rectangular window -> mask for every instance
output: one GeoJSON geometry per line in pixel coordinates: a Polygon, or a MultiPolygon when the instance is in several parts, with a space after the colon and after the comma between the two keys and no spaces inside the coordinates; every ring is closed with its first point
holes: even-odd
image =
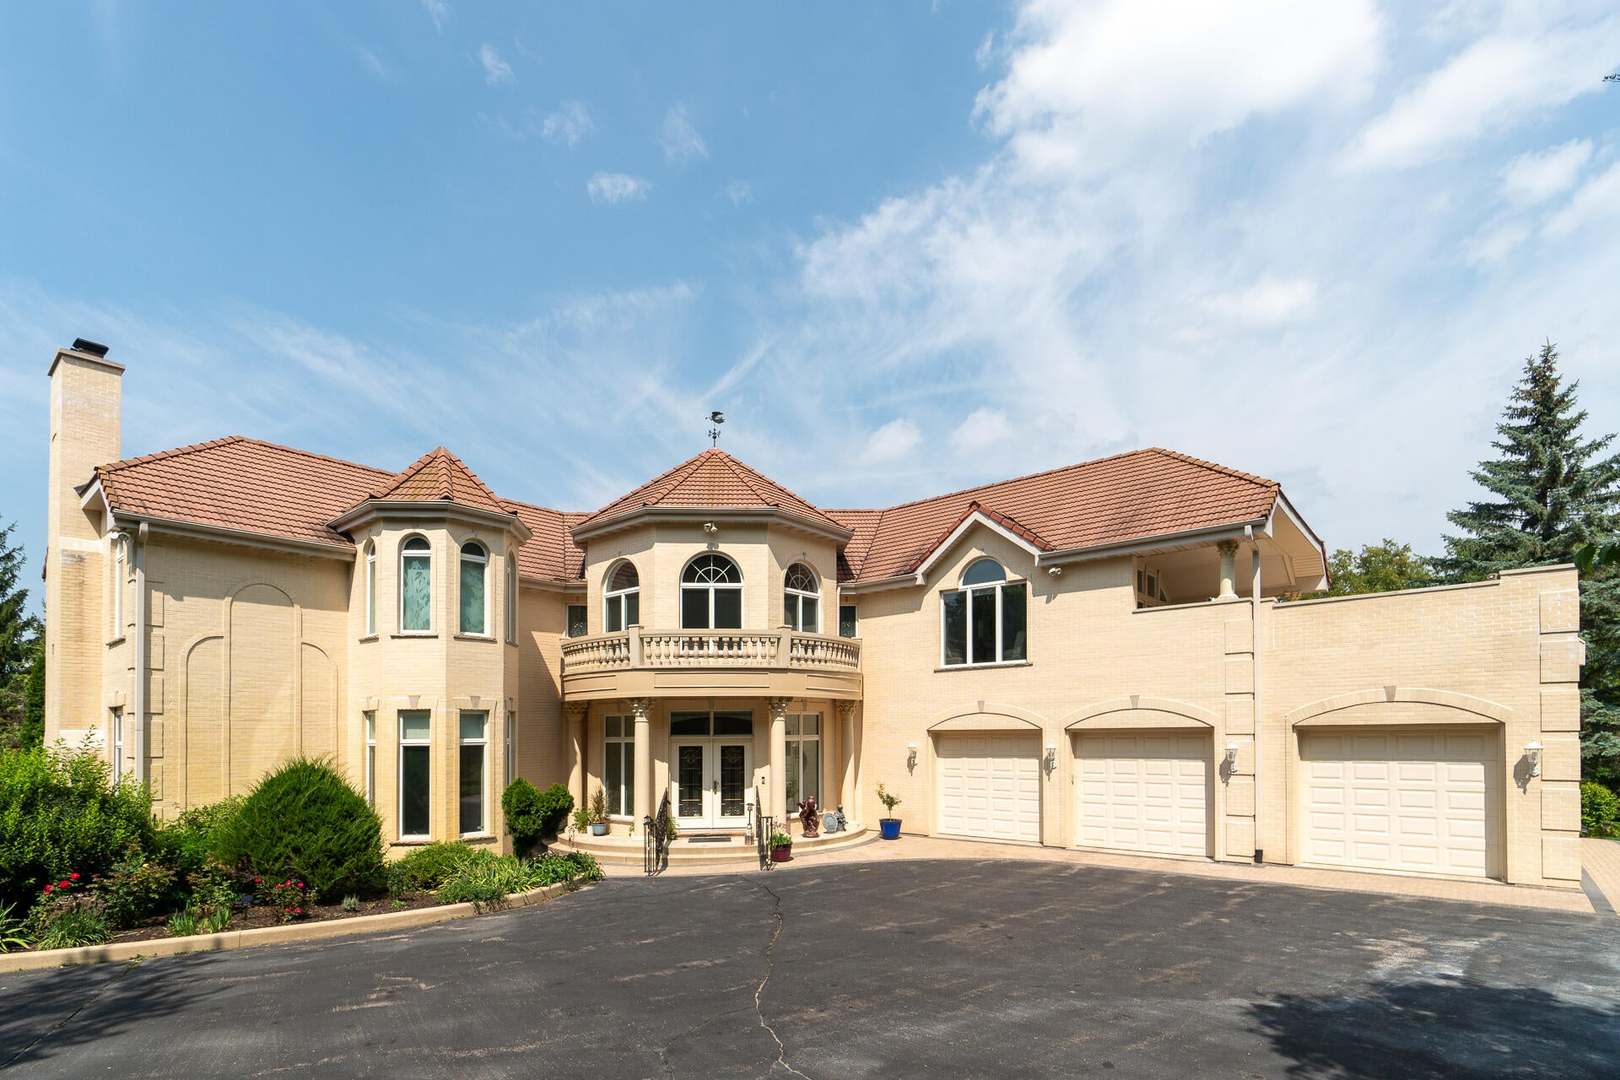
{"type": "Polygon", "coordinates": [[[113,538],[112,613],[112,639],[118,639],[124,636],[123,598],[125,589],[126,567],[126,545],[122,536],[115,534],[113,538]]]}
{"type": "Polygon", "coordinates": [[[714,592],[714,629],[742,628],[742,590],[735,588],[722,589],[716,588],[714,592]]]}
{"type": "Polygon", "coordinates": [[[991,662],[996,659],[996,590],[982,590],[970,593],[970,649],[968,662],[973,664],[991,662]]]}
{"type": "Polygon", "coordinates": [[[858,638],[857,606],[852,604],[842,604],[839,608],[839,635],[846,638],[858,638]]]}
{"type": "Polygon", "coordinates": [[[682,628],[705,629],[710,628],[709,617],[710,589],[686,589],[682,591],[681,601],[682,609],[681,624],[682,628]]]}
{"type": "Polygon", "coordinates": [[[111,780],[115,787],[120,785],[124,770],[124,724],[123,709],[114,707],[110,712],[109,723],[111,738],[111,780]]]}
{"type": "Polygon", "coordinates": [[[604,757],[603,780],[609,816],[628,817],[633,811],[634,775],[634,721],[632,716],[607,716],[604,721],[604,757]]]}
{"type": "Polygon", "coordinates": [[[510,784],[516,777],[516,715],[508,710],[505,720],[505,783],[510,784]]]}
{"type": "Polygon", "coordinates": [[[464,554],[460,562],[460,632],[464,634],[482,635],[487,633],[486,614],[486,564],[482,559],[469,557],[464,554]]]}
{"type": "Polygon", "coordinates": [[[427,839],[430,828],[430,744],[431,712],[427,710],[400,710],[399,715],[399,828],[402,839],[427,839]]]}
{"type": "Polygon", "coordinates": [[[406,553],[402,559],[402,630],[406,632],[425,632],[431,630],[431,555],[428,551],[406,553]]]}
{"type": "Polygon", "coordinates": [[[510,551],[506,558],[506,641],[510,644],[517,644],[518,606],[519,597],[515,557],[510,551]]]}
{"type": "Polygon", "coordinates": [[[1025,594],[1025,585],[1010,583],[1001,587],[1001,637],[1002,649],[1000,658],[1003,662],[1026,659],[1026,646],[1027,622],[1025,594]]]}
{"type": "Polygon", "coordinates": [[[588,630],[587,613],[587,604],[569,604],[566,609],[567,629],[567,637],[581,637],[586,636],[588,630]]]}
{"type": "Polygon", "coordinates": [[[375,774],[376,732],[375,728],[376,712],[367,711],[363,713],[365,732],[365,791],[367,802],[375,808],[375,774]]]}
{"type": "Polygon", "coordinates": [[[372,636],[376,634],[376,557],[374,545],[368,545],[365,558],[365,636],[372,636]]]}
{"type": "Polygon", "coordinates": [[[789,715],[786,719],[786,746],[785,779],[787,808],[791,814],[802,800],[814,797],[820,807],[820,716],[816,714],[789,715]]]}
{"type": "Polygon", "coordinates": [[[953,592],[942,595],[944,650],[944,665],[964,665],[967,661],[967,593],[953,592]]]}
{"type": "Polygon", "coordinates": [[[459,713],[459,759],[458,764],[459,830],[462,835],[481,834],[487,832],[486,818],[487,790],[486,761],[488,713],[483,711],[464,711],[459,713]]]}
{"type": "Polygon", "coordinates": [[[942,661],[944,666],[961,666],[1021,662],[1027,660],[1027,584],[1020,580],[941,594],[942,661]]]}

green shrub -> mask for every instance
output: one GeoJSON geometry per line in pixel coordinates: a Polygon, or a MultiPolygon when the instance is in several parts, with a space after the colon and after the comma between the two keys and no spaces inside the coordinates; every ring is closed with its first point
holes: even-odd
{"type": "Polygon", "coordinates": [[[458,864],[468,859],[494,858],[494,853],[459,842],[437,842],[415,848],[407,855],[387,866],[389,891],[395,895],[416,891],[430,891],[437,888],[447,879],[458,864]]]}
{"type": "Polygon", "coordinates": [[[28,927],[37,949],[73,948],[104,943],[110,939],[112,928],[100,898],[80,888],[78,882],[66,878],[54,883],[47,883],[28,916],[28,927]]]}
{"type": "Polygon", "coordinates": [[[170,936],[179,937],[191,936],[198,933],[199,919],[199,913],[197,907],[191,903],[172,914],[167,922],[167,930],[170,936]]]}
{"type": "Polygon", "coordinates": [[[158,827],[154,840],[156,853],[161,861],[174,869],[183,879],[201,871],[210,863],[218,840],[240,811],[245,797],[237,796],[220,802],[183,811],[173,822],[158,827]]]}
{"type": "Polygon", "coordinates": [[[105,912],[112,925],[119,928],[126,928],[167,906],[175,896],[176,876],[174,870],[137,852],[132,852],[113,866],[108,874],[94,882],[92,890],[101,901],[105,912]]]}
{"type": "Polygon", "coordinates": [[[526,854],[546,838],[555,838],[574,806],[572,795],[564,785],[555,784],[542,791],[538,790],[527,780],[520,777],[507,786],[501,799],[508,833],[513,836],[515,846],[520,854],[526,854]]]}
{"type": "Polygon", "coordinates": [[[535,874],[535,887],[575,881],[592,882],[602,879],[603,874],[595,857],[587,852],[572,852],[565,854],[549,851],[539,859],[532,862],[535,874]]]}
{"type": "Polygon", "coordinates": [[[237,813],[217,829],[213,852],[229,867],[247,866],[264,879],[298,878],[317,896],[377,892],[385,883],[380,820],[370,805],[328,763],[297,758],[266,776],[245,799],[237,813]]]}
{"type": "Polygon", "coordinates": [[[483,906],[497,903],[512,893],[527,891],[540,885],[538,865],[512,856],[492,856],[487,859],[469,859],[458,863],[434,895],[442,904],[470,902],[483,906]]]}
{"type": "Polygon", "coordinates": [[[133,783],[111,787],[108,766],[85,746],[73,751],[54,747],[0,752],[0,903],[31,904],[45,885],[77,871],[85,880],[105,873],[132,848],[146,850],[155,832],[146,788],[133,783]]]}
{"type": "Polygon", "coordinates": [[[1601,784],[1589,781],[1581,784],[1581,813],[1583,834],[1593,837],[1620,837],[1620,796],[1601,784]]]}
{"type": "Polygon", "coordinates": [[[13,915],[15,904],[3,903],[0,907],[0,955],[13,949],[26,947],[29,943],[24,920],[13,915]]]}

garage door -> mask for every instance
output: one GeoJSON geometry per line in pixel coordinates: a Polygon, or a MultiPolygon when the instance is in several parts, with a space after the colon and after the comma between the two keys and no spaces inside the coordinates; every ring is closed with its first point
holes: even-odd
{"type": "Polygon", "coordinates": [[[1040,836],[1040,769],[1038,736],[990,734],[955,734],[939,736],[937,747],[937,779],[939,831],[956,835],[1039,842],[1040,836]]]}
{"type": "Polygon", "coordinates": [[[1494,873],[1497,838],[1493,822],[1496,732],[1460,733],[1384,733],[1311,734],[1301,740],[1303,862],[1480,877],[1494,873]]]}
{"type": "Polygon", "coordinates": [[[1211,743],[1209,735],[1133,734],[1081,735],[1077,748],[1078,843],[1083,846],[1155,853],[1206,855],[1210,852],[1207,828],[1208,774],[1211,743]]]}

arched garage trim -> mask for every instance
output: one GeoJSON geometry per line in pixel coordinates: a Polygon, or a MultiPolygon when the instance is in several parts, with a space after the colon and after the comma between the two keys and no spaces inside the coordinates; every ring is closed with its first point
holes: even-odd
{"type": "Polygon", "coordinates": [[[979,701],[968,706],[954,709],[928,726],[930,733],[946,733],[956,731],[1039,731],[1044,729],[1044,720],[1039,714],[1014,706],[979,701]]]}
{"type": "Polygon", "coordinates": [[[1213,712],[1193,704],[1177,700],[1138,695],[1131,695],[1093,703],[1077,710],[1064,718],[1063,727],[1071,731],[1093,728],[1182,728],[1203,730],[1215,728],[1218,719],[1213,712]]]}
{"type": "Polygon", "coordinates": [[[1363,718],[1352,715],[1358,709],[1365,714],[1383,712],[1379,709],[1362,709],[1362,707],[1399,703],[1439,706],[1442,711],[1427,714],[1422,721],[1428,723],[1478,723],[1489,721],[1505,724],[1513,719],[1513,711],[1501,704],[1462,693],[1429,688],[1386,686],[1336,695],[1289,711],[1284,718],[1289,727],[1322,726],[1356,722],[1363,718]]]}

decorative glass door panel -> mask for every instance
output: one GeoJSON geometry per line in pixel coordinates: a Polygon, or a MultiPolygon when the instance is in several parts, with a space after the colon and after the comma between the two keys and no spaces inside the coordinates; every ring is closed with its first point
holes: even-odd
{"type": "Polygon", "coordinates": [[[707,817],[706,745],[701,743],[679,744],[674,747],[675,755],[675,814],[683,822],[699,823],[707,817]]]}
{"type": "Polygon", "coordinates": [[[672,742],[671,797],[676,818],[683,828],[708,828],[745,826],[748,820],[751,771],[749,746],[744,743],[713,738],[672,742]]]}
{"type": "Polygon", "coordinates": [[[718,752],[719,781],[718,785],[719,815],[722,819],[746,820],[746,795],[748,787],[746,763],[747,748],[743,745],[729,744],[719,744],[716,748],[718,752]]]}

